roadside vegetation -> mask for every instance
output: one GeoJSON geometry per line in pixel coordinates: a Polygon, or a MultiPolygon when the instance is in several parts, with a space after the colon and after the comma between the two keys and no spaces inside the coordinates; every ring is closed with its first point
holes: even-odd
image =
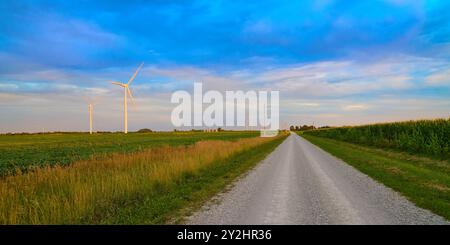
{"type": "Polygon", "coordinates": [[[122,133],[98,133],[91,135],[84,133],[60,133],[38,134],[4,135],[0,135],[0,176],[12,174],[19,170],[24,171],[38,167],[60,165],[67,165],[73,162],[83,160],[94,158],[101,158],[115,152],[127,153],[140,151],[145,149],[167,145],[168,146],[189,145],[202,140],[236,140],[242,138],[258,137],[259,132],[252,132],[246,131],[240,132],[236,131],[216,132],[202,133],[204,132],[187,132],[179,131],[176,132],[130,133],[126,135],[122,133]]]}
{"type": "Polygon", "coordinates": [[[306,131],[304,134],[322,137],[353,143],[390,149],[397,149],[401,151],[428,156],[440,159],[450,159],[450,119],[439,119],[435,120],[426,120],[402,122],[377,124],[351,127],[343,127],[319,130],[306,131]]]}
{"type": "Polygon", "coordinates": [[[324,130],[310,131],[298,133],[304,138],[376,180],[397,191],[420,207],[427,209],[450,220],[450,161],[448,157],[448,125],[449,120],[436,120],[434,121],[423,121],[404,123],[386,124],[348,128],[336,128],[324,130]],[[418,141],[428,145],[418,146],[418,141]],[[393,129],[399,128],[398,133],[393,129]],[[369,139],[372,135],[375,139],[369,139]],[[354,143],[343,142],[349,141],[354,143]]]}
{"type": "Polygon", "coordinates": [[[0,181],[0,224],[96,224],[100,223],[147,224],[180,222],[181,217],[224,188],[227,184],[261,160],[283,141],[287,134],[283,134],[273,138],[254,137],[230,141],[220,140],[204,140],[188,145],[154,147],[137,152],[121,153],[113,153],[102,159],[91,159],[74,162],[69,166],[46,166],[37,168],[30,172],[3,177],[0,181]]]}

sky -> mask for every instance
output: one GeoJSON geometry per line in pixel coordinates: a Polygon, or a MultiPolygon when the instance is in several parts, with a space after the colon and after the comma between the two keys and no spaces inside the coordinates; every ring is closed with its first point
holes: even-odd
{"type": "Polygon", "coordinates": [[[173,130],[169,115],[176,105],[170,103],[170,95],[177,90],[193,90],[193,82],[202,82],[205,90],[280,90],[280,125],[300,125],[307,124],[336,126],[407,120],[450,117],[450,1],[388,0],[248,1],[201,0],[197,1],[156,0],[152,1],[77,1],[1,0],[0,8],[0,132],[73,131],[88,131],[88,101],[94,101],[94,128],[100,131],[114,131],[123,129],[123,90],[107,82],[111,80],[126,82],[141,62],[145,62],[144,67],[131,85],[136,103],[129,108],[129,129],[150,128],[156,130],[173,130]]]}

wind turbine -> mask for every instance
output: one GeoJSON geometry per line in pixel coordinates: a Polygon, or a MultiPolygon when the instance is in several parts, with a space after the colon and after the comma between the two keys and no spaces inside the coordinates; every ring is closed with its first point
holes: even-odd
{"type": "Polygon", "coordinates": [[[96,105],[98,103],[97,98],[93,98],[90,96],[88,97],[83,97],[83,100],[88,104],[89,122],[89,133],[92,134],[93,134],[93,113],[94,105],[96,105]]]}
{"type": "Polygon", "coordinates": [[[89,131],[91,135],[93,132],[93,104],[91,103],[90,102],[88,106],[89,112],[89,123],[90,131],[89,131]]]}
{"type": "Polygon", "coordinates": [[[127,118],[127,94],[129,95],[131,100],[133,101],[133,97],[130,89],[129,86],[134,79],[144,63],[141,63],[141,64],[137,69],[133,75],[128,81],[127,83],[113,82],[110,83],[120,86],[124,88],[124,131],[125,135],[128,131],[127,118]]]}

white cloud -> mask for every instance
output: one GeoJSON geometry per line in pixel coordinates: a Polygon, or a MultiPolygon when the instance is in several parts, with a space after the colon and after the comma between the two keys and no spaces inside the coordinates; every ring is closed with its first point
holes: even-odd
{"type": "Polygon", "coordinates": [[[262,83],[273,88],[284,92],[293,96],[306,97],[343,96],[368,93],[379,91],[394,91],[411,89],[416,86],[413,82],[412,74],[417,65],[416,62],[424,62],[424,60],[403,57],[399,60],[386,59],[372,63],[360,63],[352,61],[326,62],[318,62],[314,63],[293,65],[286,68],[273,69],[259,74],[250,79],[254,84],[262,83]]]}
{"type": "Polygon", "coordinates": [[[435,87],[444,87],[442,86],[449,87],[450,85],[450,69],[443,71],[434,73],[426,78],[425,81],[426,85],[432,86],[435,87]]]}
{"type": "Polygon", "coordinates": [[[304,103],[298,103],[299,106],[314,107],[316,107],[320,105],[321,104],[317,103],[306,102],[304,103]]]}
{"type": "Polygon", "coordinates": [[[85,89],[88,94],[95,95],[93,96],[105,95],[109,93],[109,90],[108,90],[104,88],[92,87],[94,88],[87,88],[85,89]]]}
{"type": "Polygon", "coordinates": [[[367,105],[363,104],[350,104],[352,105],[347,105],[343,107],[343,110],[350,111],[354,111],[367,110],[369,107],[367,105]]]}
{"type": "Polygon", "coordinates": [[[0,84],[0,90],[4,90],[13,91],[18,89],[19,88],[16,84],[8,83],[3,83],[5,84],[0,84]]]}

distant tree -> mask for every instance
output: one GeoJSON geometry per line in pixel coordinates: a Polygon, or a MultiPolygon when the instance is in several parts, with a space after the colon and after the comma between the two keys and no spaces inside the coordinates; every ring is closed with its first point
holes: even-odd
{"type": "Polygon", "coordinates": [[[219,132],[223,131],[223,129],[219,127],[217,131],[219,132]]]}
{"type": "Polygon", "coordinates": [[[298,131],[300,130],[300,127],[299,126],[295,126],[295,130],[298,131]]]}
{"type": "Polygon", "coordinates": [[[314,130],[315,128],[315,126],[311,125],[310,126],[306,125],[304,125],[300,127],[300,131],[314,130]]]}
{"type": "Polygon", "coordinates": [[[294,131],[295,130],[295,126],[291,125],[290,127],[290,131],[294,131]]]}
{"type": "Polygon", "coordinates": [[[141,133],[147,133],[152,132],[152,130],[147,128],[142,128],[144,129],[140,129],[136,132],[141,133]]]}

